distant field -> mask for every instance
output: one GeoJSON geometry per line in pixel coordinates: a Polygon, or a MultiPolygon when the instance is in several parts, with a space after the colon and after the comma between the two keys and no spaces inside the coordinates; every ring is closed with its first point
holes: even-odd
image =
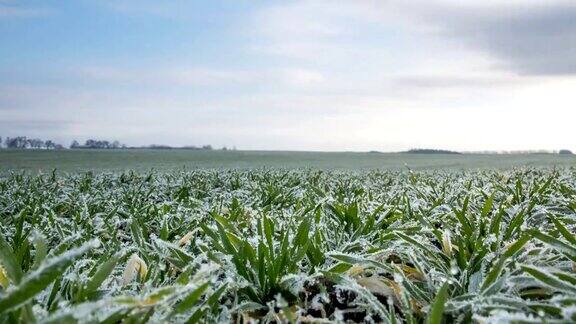
{"type": "Polygon", "coordinates": [[[279,168],[357,169],[401,169],[407,167],[414,169],[461,169],[508,168],[522,166],[550,167],[555,166],[576,166],[576,157],[545,154],[517,155],[474,155],[374,153],[330,152],[247,151],[202,151],[180,150],[153,150],[139,149],[137,150],[87,150],[41,151],[0,150],[0,172],[13,170],[44,171],[55,169],[63,171],[113,171],[130,170],[145,171],[153,169],[163,171],[180,169],[213,168],[260,168],[264,167],[279,168]]]}

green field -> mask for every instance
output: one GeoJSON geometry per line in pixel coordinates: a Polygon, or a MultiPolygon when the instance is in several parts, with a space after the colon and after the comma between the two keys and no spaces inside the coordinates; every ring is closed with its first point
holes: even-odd
{"type": "Polygon", "coordinates": [[[168,172],[8,174],[0,179],[0,323],[340,323],[344,322],[389,323],[575,323],[576,315],[576,170],[572,168],[550,169],[524,168],[505,171],[403,171],[241,170],[201,170],[168,172]]]}
{"type": "Polygon", "coordinates": [[[248,151],[202,151],[180,150],[155,150],[135,149],[133,150],[80,150],[46,151],[0,150],[0,172],[9,170],[48,171],[55,169],[63,171],[120,171],[127,170],[148,171],[152,169],[163,171],[204,168],[295,168],[342,169],[404,169],[408,167],[415,170],[428,169],[503,169],[520,166],[550,167],[555,166],[576,166],[576,156],[564,156],[549,154],[503,155],[475,154],[454,155],[450,154],[413,154],[379,153],[316,152],[248,151]]]}
{"type": "Polygon", "coordinates": [[[518,155],[349,153],[161,150],[80,150],[42,151],[0,150],[0,323],[296,323],[340,323],[344,322],[387,323],[574,323],[576,319],[576,157],[547,154],[518,155]]]}

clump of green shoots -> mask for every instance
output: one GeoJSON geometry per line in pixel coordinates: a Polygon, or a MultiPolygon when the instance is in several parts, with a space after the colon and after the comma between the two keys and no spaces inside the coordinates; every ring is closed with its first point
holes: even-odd
{"type": "Polygon", "coordinates": [[[406,171],[214,170],[139,173],[29,174],[19,172],[0,176],[0,321],[17,323],[148,322],[377,322],[392,323],[547,322],[576,322],[576,169],[523,169],[500,171],[406,171]]]}

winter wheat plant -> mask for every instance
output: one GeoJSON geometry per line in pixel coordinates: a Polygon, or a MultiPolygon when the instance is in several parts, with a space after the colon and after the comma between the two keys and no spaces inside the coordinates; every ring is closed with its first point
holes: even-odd
{"type": "Polygon", "coordinates": [[[0,177],[0,323],[69,323],[260,322],[497,323],[567,323],[576,321],[576,169],[520,169],[507,171],[468,171],[412,172],[369,171],[355,172],[298,170],[196,171],[166,173],[62,174],[35,175],[15,173],[0,177]]]}

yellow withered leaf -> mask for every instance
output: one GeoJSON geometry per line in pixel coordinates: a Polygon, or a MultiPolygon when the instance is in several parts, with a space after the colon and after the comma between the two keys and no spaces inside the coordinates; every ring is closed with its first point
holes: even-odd
{"type": "Polygon", "coordinates": [[[357,265],[353,265],[349,270],[348,268],[347,274],[352,277],[359,275],[363,273],[365,269],[363,266],[357,265]]]}
{"type": "Polygon", "coordinates": [[[390,286],[383,282],[380,278],[374,277],[366,277],[362,278],[359,278],[355,281],[360,285],[365,288],[372,293],[388,297],[394,297],[395,295],[394,290],[390,286]]]}
{"type": "Polygon", "coordinates": [[[395,294],[395,298],[398,300],[400,300],[402,295],[402,288],[398,283],[393,280],[387,279],[388,278],[384,279],[386,284],[390,287],[391,287],[395,294]]]}
{"type": "Polygon", "coordinates": [[[184,246],[190,243],[192,236],[193,238],[194,232],[195,231],[190,231],[181,238],[178,240],[177,245],[180,247],[184,246]]]}
{"type": "Polygon", "coordinates": [[[424,275],[419,271],[415,268],[407,265],[402,265],[401,268],[404,273],[405,273],[406,277],[413,280],[424,281],[425,279],[424,275]]]}
{"type": "Polygon", "coordinates": [[[144,280],[148,272],[148,268],[144,260],[139,257],[135,252],[129,259],[123,273],[122,280],[123,285],[126,285],[133,281],[137,273],[142,281],[144,280]]]}
{"type": "Polygon", "coordinates": [[[9,286],[10,282],[7,275],[6,270],[0,264],[0,286],[5,289],[9,286]]]}

